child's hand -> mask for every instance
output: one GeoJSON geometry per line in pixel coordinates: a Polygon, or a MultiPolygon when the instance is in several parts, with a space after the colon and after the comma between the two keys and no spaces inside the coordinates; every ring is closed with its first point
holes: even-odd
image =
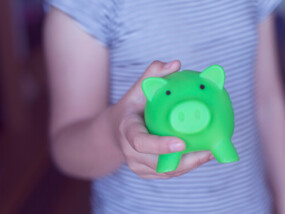
{"type": "Polygon", "coordinates": [[[142,116],[144,111],[146,100],[141,88],[142,79],[152,76],[162,77],[179,70],[181,65],[179,61],[173,61],[167,64],[159,61],[155,61],[150,65],[142,76],[137,82],[117,104],[112,107],[112,115],[114,119],[114,128],[115,136],[119,143],[121,150],[130,169],[143,178],[153,179],[154,178],[169,178],[181,175],[192,170],[210,160],[211,153],[207,151],[191,153],[183,155],[176,171],[165,173],[156,173],[156,169],[158,154],[164,154],[179,151],[183,151],[185,148],[185,144],[181,139],[174,137],[162,137],[154,135],[150,135],[147,130],[142,116]]]}

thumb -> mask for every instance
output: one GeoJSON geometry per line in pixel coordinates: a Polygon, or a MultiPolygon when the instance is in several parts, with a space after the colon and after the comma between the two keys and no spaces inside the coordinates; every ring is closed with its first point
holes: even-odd
{"type": "Polygon", "coordinates": [[[181,66],[181,64],[179,60],[176,60],[166,63],[159,61],[155,61],[151,63],[151,64],[142,75],[139,79],[132,87],[128,92],[125,97],[131,102],[140,106],[144,105],[146,101],[146,99],[141,88],[142,81],[146,78],[151,77],[163,77],[168,75],[179,70],[181,66]]]}
{"type": "Polygon", "coordinates": [[[179,70],[181,66],[181,64],[179,60],[176,60],[166,63],[159,61],[155,61],[151,63],[151,64],[146,70],[138,81],[139,82],[141,83],[145,78],[152,77],[163,77],[168,75],[179,70]]]}

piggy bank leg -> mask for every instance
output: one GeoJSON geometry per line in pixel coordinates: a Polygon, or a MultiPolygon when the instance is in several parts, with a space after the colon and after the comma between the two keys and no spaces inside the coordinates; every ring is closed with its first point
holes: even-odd
{"type": "Polygon", "coordinates": [[[178,167],[182,154],[181,152],[174,152],[176,153],[164,154],[159,155],[157,167],[157,173],[163,173],[173,171],[178,167]]]}
{"type": "Polygon", "coordinates": [[[238,161],[239,159],[238,155],[235,148],[230,140],[225,140],[221,142],[216,144],[211,150],[211,151],[213,155],[216,159],[218,162],[223,163],[229,163],[238,161]]]}

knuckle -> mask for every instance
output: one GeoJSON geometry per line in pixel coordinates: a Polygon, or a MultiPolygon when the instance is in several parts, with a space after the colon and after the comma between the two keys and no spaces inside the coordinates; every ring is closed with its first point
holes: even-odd
{"type": "Polygon", "coordinates": [[[161,61],[157,60],[154,61],[150,64],[153,66],[159,66],[163,63],[161,61]]]}
{"type": "Polygon", "coordinates": [[[120,134],[121,136],[122,134],[123,133],[124,133],[126,121],[126,118],[122,118],[118,125],[118,129],[117,130],[120,134]]]}
{"type": "Polygon", "coordinates": [[[165,174],[166,176],[171,177],[175,177],[176,174],[178,174],[177,170],[169,172],[167,172],[165,174]]]}
{"type": "Polygon", "coordinates": [[[141,137],[137,135],[137,137],[136,135],[133,139],[133,144],[132,142],[134,149],[138,152],[142,152],[144,147],[142,141],[141,142],[141,137]]]}
{"type": "Polygon", "coordinates": [[[161,61],[155,60],[157,61],[152,62],[150,68],[154,71],[159,71],[161,68],[162,70],[163,64],[161,61]]]}
{"type": "Polygon", "coordinates": [[[173,175],[167,174],[164,174],[160,175],[160,178],[163,179],[169,179],[173,177],[173,175]]]}
{"type": "MultiPolygon", "coordinates": [[[[189,170],[185,171],[183,171],[175,173],[173,176],[174,177],[178,177],[188,172],[189,170]]],[[[191,171],[191,170],[190,169],[190,171],[191,171]]]]}
{"type": "Polygon", "coordinates": [[[136,173],[138,173],[138,172],[137,168],[138,170],[137,164],[133,161],[129,161],[128,164],[128,168],[129,166],[130,170],[136,173]]]}
{"type": "Polygon", "coordinates": [[[117,131],[119,132],[121,136],[125,136],[124,135],[128,127],[128,124],[130,120],[131,115],[129,114],[125,115],[121,118],[121,119],[118,125],[117,131]]]}
{"type": "Polygon", "coordinates": [[[197,160],[196,160],[193,165],[192,169],[191,170],[198,168],[200,165],[199,161],[197,160]]]}
{"type": "Polygon", "coordinates": [[[128,165],[135,165],[136,166],[138,162],[136,155],[129,151],[128,151],[125,156],[125,160],[128,165]]]}
{"type": "Polygon", "coordinates": [[[143,179],[151,179],[151,176],[143,174],[138,174],[139,177],[143,179]]]}
{"type": "Polygon", "coordinates": [[[146,163],[148,167],[149,167],[155,171],[156,173],[156,170],[158,162],[158,155],[155,155],[151,156],[150,162],[149,160],[147,163],[146,163]]]}
{"type": "Polygon", "coordinates": [[[201,157],[198,157],[195,162],[194,167],[195,168],[199,167],[200,166],[204,163],[205,163],[205,159],[201,157]]]}

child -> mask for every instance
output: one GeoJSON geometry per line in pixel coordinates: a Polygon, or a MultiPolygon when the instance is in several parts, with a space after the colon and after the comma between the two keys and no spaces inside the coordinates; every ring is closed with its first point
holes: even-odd
{"type": "Polygon", "coordinates": [[[262,132],[268,167],[276,198],[277,207],[281,213],[285,213],[285,206],[282,202],[285,198],[285,173],[282,168],[285,164],[284,123],[284,108],[276,61],[273,36],[273,18],[269,15],[278,4],[278,0],[204,1],[182,0],[173,1],[83,0],[49,0],[48,3],[53,6],[48,14],[45,26],[45,43],[49,72],[52,107],[51,130],[51,146],[53,158],[60,169],[67,174],[81,178],[94,179],[92,203],[94,213],[102,214],[107,213],[218,213],[272,213],[272,204],[263,169],[263,156],[260,151],[261,145],[257,121],[262,132]],[[218,164],[208,150],[184,155],[176,171],[160,174],[155,173],[158,154],[184,150],[185,146],[183,141],[174,137],[159,137],[148,134],[143,121],[143,114],[145,99],[141,89],[141,81],[148,76],[164,76],[180,70],[187,69],[201,71],[211,64],[218,64],[224,67],[226,74],[226,88],[232,100],[235,113],[235,130],[232,140],[240,157],[240,161],[232,164],[218,164]],[[259,39],[258,55],[256,54],[259,39]]]}

